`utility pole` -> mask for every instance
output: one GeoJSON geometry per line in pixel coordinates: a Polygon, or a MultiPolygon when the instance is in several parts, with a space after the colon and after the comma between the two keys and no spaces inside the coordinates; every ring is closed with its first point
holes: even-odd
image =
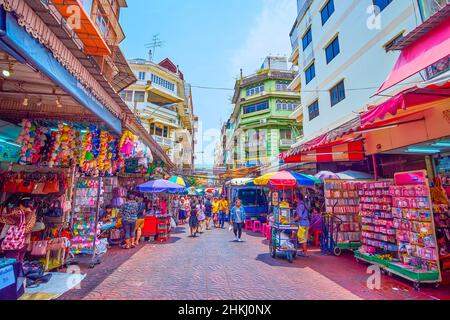
{"type": "Polygon", "coordinates": [[[155,53],[157,48],[161,48],[164,46],[165,42],[160,39],[160,34],[155,34],[154,36],[153,34],[152,40],[151,42],[146,44],[145,47],[150,49],[149,52],[149,60],[152,61],[155,56],[155,53]]]}

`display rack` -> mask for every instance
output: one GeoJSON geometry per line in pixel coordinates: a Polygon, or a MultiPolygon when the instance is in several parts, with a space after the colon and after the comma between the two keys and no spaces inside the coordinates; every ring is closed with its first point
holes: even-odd
{"type": "Polygon", "coordinates": [[[73,212],[71,222],[74,236],[71,240],[70,250],[76,262],[81,263],[88,261],[91,268],[100,263],[101,254],[97,254],[97,247],[100,242],[98,235],[100,234],[99,219],[100,208],[103,203],[103,178],[84,178],[77,179],[75,193],[73,203],[73,212]]]}
{"type": "Polygon", "coordinates": [[[327,227],[329,234],[331,248],[329,249],[336,255],[340,255],[342,250],[357,250],[361,245],[361,234],[359,212],[359,203],[358,186],[360,182],[345,180],[325,180],[324,186],[325,188],[325,199],[327,227]]]}
{"type": "Polygon", "coordinates": [[[168,216],[158,216],[157,219],[157,237],[158,241],[163,242],[168,241],[168,240],[170,236],[170,217],[168,216]]]}
{"type": "Polygon", "coordinates": [[[390,187],[394,184],[393,180],[386,180],[382,181],[363,182],[359,184],[359,188],[358,193],[360,198],[361,234],[362,247],[355,253],[356,259],[381,266],[387,266],[397,255],[397,249],[396,231],[392,209],[392,197],[390,194],[390,187]]]}

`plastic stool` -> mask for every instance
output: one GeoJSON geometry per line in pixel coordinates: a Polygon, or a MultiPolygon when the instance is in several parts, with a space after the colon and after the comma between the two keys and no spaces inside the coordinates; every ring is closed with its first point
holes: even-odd
{"type": "Polygon", "coordinates": [[[262,230],[262,227],[261,222],[256,220],[257,221],[253,221],[253,226],[252,230],[254,233],[259,232],[263,231],[262,230]]]}
{"type": "Polygon", "coordinates": [[[267,229],[267,233],[266,236],[269,241],[273,240],[272,239],[272,227],[268,225],[267,229]]]}
{"type": "Polygon", "coordinates": [[[267,230],[268,224],[264,224],[262,225],[261,234],[267,237],[267,230]]]}
{"type": "Polygon", "coordinates": [[[249,219],[247,219],[246,221],[245,219],[244,225],[244,229],[247,230],[252,230],[253,228],[253,221],[249,219]]]}

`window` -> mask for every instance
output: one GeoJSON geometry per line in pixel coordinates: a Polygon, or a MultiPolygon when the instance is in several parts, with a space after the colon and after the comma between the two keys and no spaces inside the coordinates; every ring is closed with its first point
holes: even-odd
{"type": "Polygon", "coordinates": [[[331,106],[333,106],[345,99],[345,91],[344,80],[342,80],[342,81],[332,88],[330,91],[331,106]]]}
{"type": "Polygon", "coordinates": [[[164,127],[163,137],[167,138],[168,136],[168,128],[169,127],[165,126],[164,127]]]}
{"type": "Polygon", "coordinates": [[[175,84],[168,81],[160,77],[153,74],[152,73],[151,78],[152,83],[165,88],[173,92],[175,92],[175,84]]]}
{"type": "Polygon", "coordinates": [[[306,84],[308,84],[311,80],[315,78],[316,74],[315,73],[315,65],[313,62],[312,65],[306,69],[305,74],[306,84]]]}
{"type": "Polygon", "coordinates": [[[277,100],[276,105],[277,112],[278,111],[293,111],[297,108],[298,104],[296,102],[290,101],[277,100]]]}
{"type": "Polygon", "coordinates": [[[316,118],[320,115],[319,110],[319,106],[318,101],[316,101],[309,106],[308,105],[309,121],[311,121],[316,118]]]}
{"type": "Polygon", "coordinates": [[[378,7],[380,10],[380,12],[384,10],[393,0],[372,0],[374,5],[378,7]]]}
{"type": "Polygon", "coordinates": [[[155,125],[156,124],[152,123],[150,125],[150,134],[153,135],[155,134],[155,125]]]}
{"type": "Polygon", "coordinates": [[[143,91],[135,91],[134,100],[136,102],[144,102],[145,100],[145,92],[143,91]]]}
{"type": "Polygon", "coordinates": [[[328,65],[340,52],[339,40],[337,36],[325,49],[326,55],[326,59],[328,65]]]}
{"type": "Polygon", "coordinates": [[[247,114],[260,111],[269,109],[269,103],[268,101],[264,101],[259,103],[243,107],[243,113],[246,114],[247,114]]]}
{"type": "Polygon", "coordinates": [[[129,90],[125,90],[120,93],[121,98],[126,102],[131,102],[132,100],[133,92],[129,90]]]}
{"type": "Polygon", "coordinates": [[[104,14],[99,10],[97,12],[96,23],[99,28],[100,31],[105,38],[107,38],[108,34],[108,23],[106,19],[104,14]]]}
{"type": "Polygon", "coordinates": [[[280,139],[285,140],[285,139],[290,140],[292,139],[292,130],[288,129],[280,129],[280,139]]]}
{"type": "Polygon", "coordinates": [[[139,72],[138,77],[139,80],[145,80],[146,78],[146,73],[144,72],[139,72]]]}
{"type": "Polygon", "coordinates": [[[161,127],[157,126],[155,130],[155,135],[161,137],[163,136],[163,129],[161,127]]]}
{"type": "Polygon", "coordinates": [[[322,25],[324,25],[335,11],[334,4],[334,0],[329,0],[325,6],[323,8],[321,12],[322,25]]]}
{"type": "Polygon", "coordinates": [[[303,48],[303,52],[307,48],[312,41],[312,32],[310,27],[304,36],[303,36],[302,40],[303,48]]]}
{"type": "Polygon", "coordinates": [[[262,83],[246,88],[246,96],[251,96],[259,94],[264,92],[265,90],[265,88],[264,83],[262,83]]]}
{"type": "Polygon", "coordinates": [[[276,84],[276,91],[286,91],[288,90],[289,82],[285,81],[277,81],[276,84]]]}

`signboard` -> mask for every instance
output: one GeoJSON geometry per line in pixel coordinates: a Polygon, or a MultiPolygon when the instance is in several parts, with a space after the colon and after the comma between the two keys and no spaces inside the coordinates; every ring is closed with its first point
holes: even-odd
{"type": "Polygon", "coordinates": [[[5,267],[0,269],[0,290],[10,286],[14,284],[15,282],[15,276],[14,272],[13,265],[9,265],[5,267]]]}

